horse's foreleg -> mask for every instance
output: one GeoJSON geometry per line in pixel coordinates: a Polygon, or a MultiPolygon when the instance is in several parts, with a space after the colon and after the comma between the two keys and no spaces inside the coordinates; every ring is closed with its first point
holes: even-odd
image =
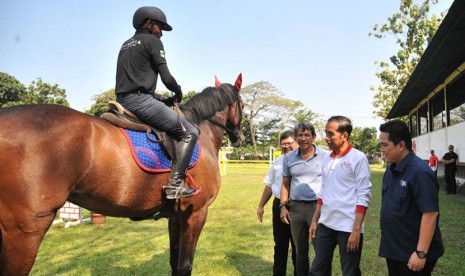
{"type": "Polygon", "coordinates": [[[195,250],[198,239],[207,217],[207,208],[194,212],[188,218],[180,216],[181,217],[172,217],[169,221],[170,243],[170,262],[172,270],[172,275],[180,276],[191,275],[195,250]]]}
{"type": "Polygon", "coordinates": [[[2,221],[1,229],[2,241],[2,245],[0,255],[0,275],[28,275],[33,265],[41,242],[46,232],[53,221],[54,214],[49,215],[28,220],[24,218],[10,218],[13,220],[6,223],[2,221]]]}
{"type": "Polygon", "coordinates": [[[177,217],[170,217],[168,226],[169,228],[170,250],[170,263],[172,274],[173,276],[176,275],[177,267],[178,266],[179,252],[180,239],[181,227],[180,218],[176,216],[177,217]]]}

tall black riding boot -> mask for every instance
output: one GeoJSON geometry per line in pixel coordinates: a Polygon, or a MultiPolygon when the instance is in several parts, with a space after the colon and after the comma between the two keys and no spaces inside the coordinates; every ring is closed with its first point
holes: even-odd
{"type": "Polygon", "coordinates": [[[188,197],[193,195],[195,193],[195,189],[188,187],[184,182],[186,175],[186,171],[193,153],[197,141],[197,137],[195,134],[191,134],[185,138],[181,139],[177,144],[176,149],[176,157],[173,163],[171,174],[167,184],[165,187],[165,191],[167,199],[176,199],[182,196],[188,197]]]}

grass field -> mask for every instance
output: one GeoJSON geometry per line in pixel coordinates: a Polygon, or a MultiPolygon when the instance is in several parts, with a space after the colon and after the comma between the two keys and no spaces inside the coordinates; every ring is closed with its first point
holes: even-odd
{"type": "MultiPolygon", "coordinates": [[[[31,275],[170,275],[167,220],[134,222],[120,218],[107,218],[107,223],[97,228],[89,224],[64,229],[62,225],[53,225],[44,239],[31,275]]],[[[223,183],[218,197],[209,210],[209,217],[199,240],[195,256],[193,275],[272,275],[273,247],[271,220],[271,200],[266,207],[264,223],[260,224],[256,218],[256,210],[263,188],[262,180],[268,169],[268,165],[252,164],[230,164],[227,169],[227,175],[223,176],[223,183]]],[[[440,195],[440,203],[441,209],[440,224],[447,253],[439,260],[433,275],[465,275],[463,252],[465,245],[465,195],[446,195],[442,188],[440,195]]],[[[378,166],[372,167],[373,201],[367,213],[365,229],[363,254],[361,267],[363,275],[388,275],[384,260],[377,256],[380,236],[379,226],[380,188],[382,176],[384,169],[378,166]]],[[[338,255],[336,251],[333,263],[333,275],[340,275],[338,255]]],[[[292,275],[292,267],[289,261],[288,275],[292,275]]]]}

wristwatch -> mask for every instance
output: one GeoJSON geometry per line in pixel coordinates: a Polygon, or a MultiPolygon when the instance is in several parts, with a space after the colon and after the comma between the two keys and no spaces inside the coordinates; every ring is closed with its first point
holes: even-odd
{"type": "Polygon", "coordinates": [[[287,202],[285,203],[280,203],[279,208],[280,209],[283,207],[287,207],[287,202]]]}
{"type": "Polygon", "coordinates": [[[428,254],[423,251],[415,250],[416,254],[417,254],[418,258],[423,259],[425,259],[427,255],[428,254]]]}

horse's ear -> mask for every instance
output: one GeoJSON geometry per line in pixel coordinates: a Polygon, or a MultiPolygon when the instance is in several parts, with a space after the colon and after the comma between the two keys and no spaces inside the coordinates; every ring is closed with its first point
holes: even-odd
{"type": "Polygon", "coordinates": [[[219,87],[222,83],[218,80],[217,76],[215,74],[215,86],[219,87]]]}
{"type": "Polygon", "coordinates": [[[237,89],[238,93],[241,89],[242,83],[242,73],[240,73],[237,78],[235,82],[234,87],[237,89]]]}

